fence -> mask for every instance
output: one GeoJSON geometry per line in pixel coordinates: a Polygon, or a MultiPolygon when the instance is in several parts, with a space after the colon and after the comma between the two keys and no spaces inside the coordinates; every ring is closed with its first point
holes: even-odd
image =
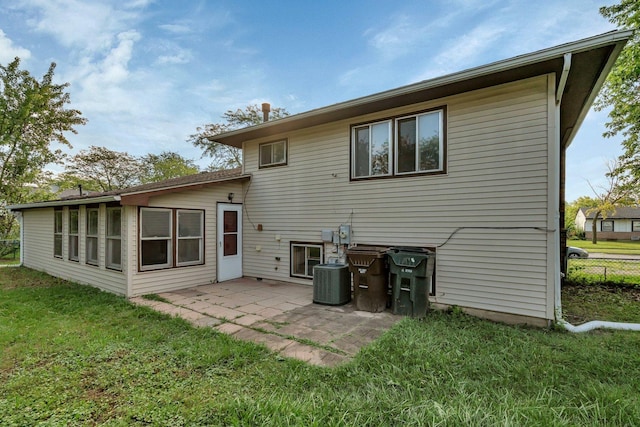
{"type": "Polygon", "coordinates": [[[640,285],[640,258],[635,259],[601,258],[590,258],[586,259],[568,259],[567,279],[573,282],[587,282],[591,283],[602,282],[611,282],[635,285],[640,285]]]}
{"type": "Polygon", "coordinates": [[[20,240],[0,240],[0,259],[3,260],[18,259],[20,252],[20,240]]]}

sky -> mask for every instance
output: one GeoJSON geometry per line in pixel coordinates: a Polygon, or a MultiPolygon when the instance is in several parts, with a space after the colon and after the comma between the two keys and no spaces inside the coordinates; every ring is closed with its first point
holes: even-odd
{"type": "MultiPolygon", "coordinates": [[[[176,0],[0,0],[0,64],[6,65],[18,56],[22,67],[40,80],[52,62],[56,62],[55,83],[69,82],[70,107],[81,111],[88,123],[67,136],[73,148],[64,150],[72,155],[95,144],[138,156],[172,150],[204,167],[210,162],[186,140],[203,124],[222,122],[222,113],[265,101],[295,114],[596,35],[616,28],[599,14],[599,7],[613,3],[605,0],[395,0],[256,1],[176,0]]],[[[596,188],[606,185],[606,163],[621,154],[620,138],[602,138],[608,113],[590,111],[568,151],[566,199],[570,202],[583,195],[594,196],[589,184],[596,188]]]]}

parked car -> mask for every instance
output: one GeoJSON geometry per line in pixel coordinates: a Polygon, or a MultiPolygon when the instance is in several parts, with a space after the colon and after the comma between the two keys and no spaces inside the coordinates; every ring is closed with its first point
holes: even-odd
{"type": "Polygon", "coordinates": [[[570,258],[587,258],[589,257],[589,253],[585,250],[577,247],[567,247],[567,257],[570,258]]]}

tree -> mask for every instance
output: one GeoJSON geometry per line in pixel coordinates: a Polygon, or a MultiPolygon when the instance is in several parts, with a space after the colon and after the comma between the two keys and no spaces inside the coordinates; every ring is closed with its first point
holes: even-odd
{"type": "Polygon", "coordinates": [[[39,194],[33,190],[43,179],[43,169],[47,164],[60,162],[63,157],[62,150],[52,148],[53,143],[71,147],[64,132],[77,133],[74,126],[83,125],[87,122],[78,110],[66,108],[66,104],[70,103],[70,95],[65,91],[70,84],[54,84],[53,80],[56,64],[52,63],[40,81],[31,76],[28,71],[20,69],[20,59],[16,57],[8,66],[0,65],[0,208],[4,213],[0,212],[0,240],[12,234],[16,227],[12,217],[6,214],[5,205],[33,201],[39,194]]]}
{"type": "Polygon", "coordinates": [[[192,159],[186,159],[177,153],[165,151],[159,154],[148,154],[140,158],[142,169],[141,183],[156,182],[172,178],[199,173],[199,169],[192,159]]]}
{"type": "Polygon", "coordinates": [[[84,181],[89,183],[91,187],[104,192],[129,187],[138,184],[140,180],[142,166],[139,159],[124,152],[113,151],[103,147],[92,146],[87,150],[82,150],[68,161],[65,167],[65,173],[71,176],[77,177],[84,181]]]}
{"type": "Polygon", "coordinates": [[[622,144],[625,151],[620,157],[620,163],[615,173],[622,173],[626,171],[640,177],[640,39],[640,2],[636,0],[623,0],[618,4],[600,8],[601,14],[622,29],[633,29],[635,32],[621,53],[614,67],[608,76],[595,104],[596,111],[611,107],[605,137],[611,137],[621,133],[624,138],[622,144]]]}
{"type": "Polygon", "coordinates": [[[589,185],[595,195],[595,205],[587,210],[588,214],[594,213],[594,217],[592,223],[592,243],[597,245],[597,222],[598,218],[605,219],[610,215],[614,214],[617,206],[624,205],[634,204],[637,199],[638,177],[629,173],[620,173],[620,166],[619,162],[612,161],[607,164],[608,172],[606,175],[608,181],[606,186],[600,186],[598,192],[590,182],[589,185]]]}
{"type": "Polygon", "coordinates": [[[565,209],[565,228],[567,232],[569,239],[577,234],[575,224],[575,219],[579,209],[582,208],[590,208],[594,207],[598,205],[598,201],[594,198],[587,196],[582,196],[570,203],[567,203],[565,209]]]}
{"type": "MultiPolygon", "coordinates": [[[[241,166],[242,162],[242,156],[241,149],[225,145],[215,142],[215,136],[233,130],[259,124],[263,122],[263,116],[260,105],[248,105],[245,109],[229,110],[221,116],[227,122],[223,123],[206,124],[202,127],[196,127],[197,133],[190,135],[186,142],[192,143],[196,147],[203,149],[203,157],[207,156],[213,159],[208,169],[211,170],[230,169],[241,166]]],[[[270,119],[279,119],[289,115],[285,108],[271,108],[270,119]]]]}

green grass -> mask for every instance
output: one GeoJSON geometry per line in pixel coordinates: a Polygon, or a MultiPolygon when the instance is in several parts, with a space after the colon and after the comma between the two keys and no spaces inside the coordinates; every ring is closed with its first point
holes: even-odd
{"type": "Polygon", "coordinates": [[[599,253],[616,254],[637,255],[640,259],[640,241],[607,241],[599,240],[595,245],[589,240],[567,240],[567,246],[573,246],[581,248],[590,252],[599,253]]]}
{"type": "MultiPolygon", "coordinates": [[[[578,335],[556,330],[514,327],[476,319],[459,313],[431,312],[425,320],[404,319],[347,364],[334,368],[321,368],[276,356],[261,346],[237,341],[208,329],[196,329],[180,319],[171,318],[96,289],[73,284],[22,268],[5,268],[0,270],[0,426],[44,425],[239,425],[295,426],[388,425],[523,425],[640,425],[640,333],[620,331],[600,331],[578,335]]],[[[628,316],[638,316],[638,303],[630,307],[628,316]]],[[[572,304],[579,305],[593,294],[589,293],[572,304]]]]}

